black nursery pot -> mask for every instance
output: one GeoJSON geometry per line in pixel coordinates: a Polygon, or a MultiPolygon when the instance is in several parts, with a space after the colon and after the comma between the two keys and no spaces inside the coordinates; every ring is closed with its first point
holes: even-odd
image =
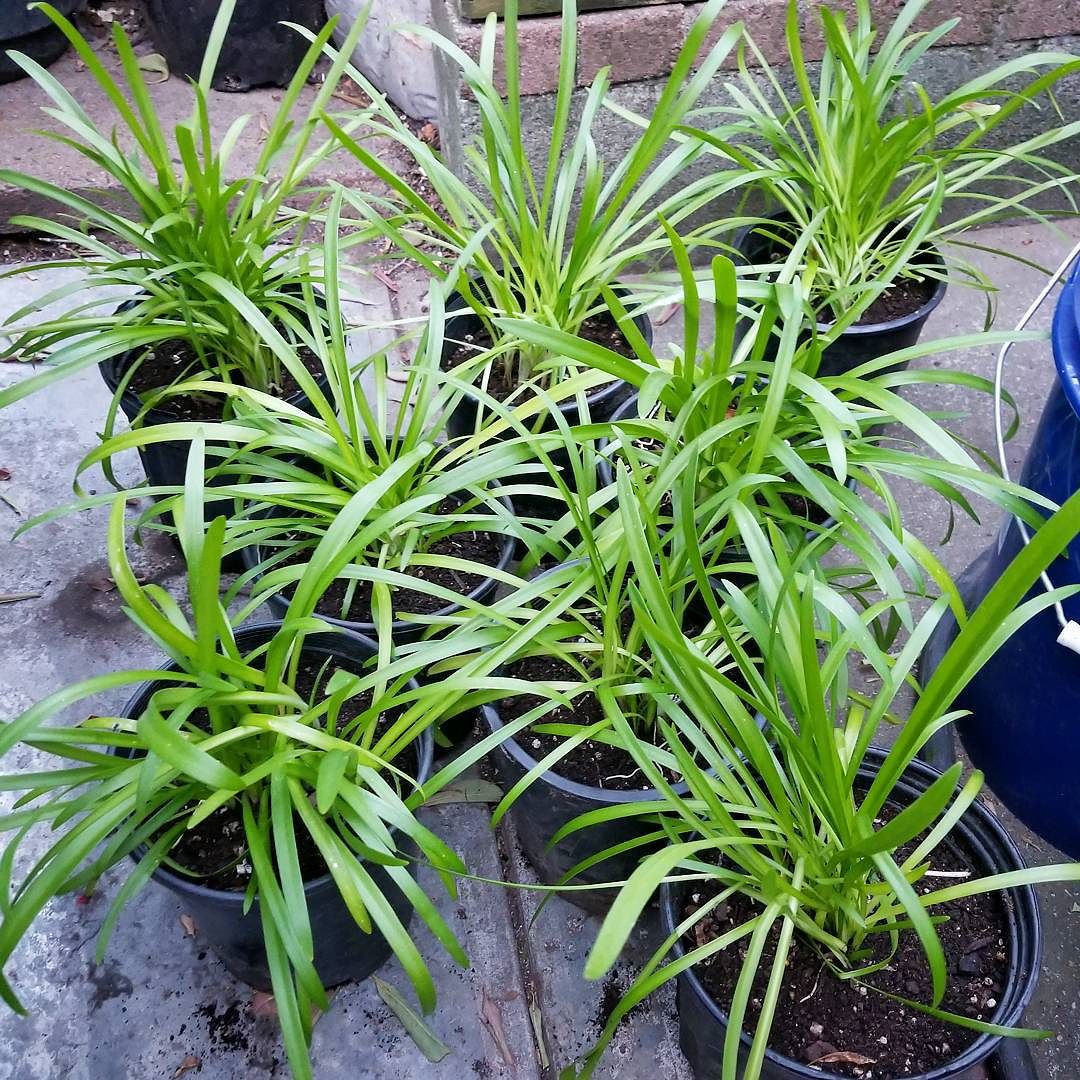
{"type": "MultiPolygon", "coordinates": [[[[293,75],[310,44],[303,36],[280,23],[289,21],[317,31],[325,20],[323,0],[239,0],[222,48],[213,83],[215,90],[242,91],[261,85],[285,85],[293,75]]],[[[198,76],[209,35],[219,7],[219,0],[147,0],[151,36],[158,51],[166,57],[171,72],[191,77],[198,76]]]]}
{"type": "MultiPolygon", "coordinates": [[[[530,784],[519,796],[509,811],[519,842],[543,884],[556,885],[567,872],[583,860],[607,848],[644,836],[651,828],[639,818],[618,819],[596,824],[574,833],[549,849],[550,838],[563,826],[583,813],[609,806],[645,802],[660,797],[655,789],[632,791],[607,790],[582,784],[547,771],[530,784]]],[[[514,738],[507,738],[489,753],[503,790],[509,789],[526,775],[537,763],[514,738]]],[[[604,860],[576,876],[570,884],[577,885],[624,881],[649,849],[637,848],[604,860]]],[[[566,892],[565,898],[586,911],[599,914],[607,910],[617,892],[611,888],[566,892]]],[[[482,707],[483,720],[494,734],[505,726],[496,708],[490,705],[482,707]]],[[[686,792],[686,784],[677,784],[675,791],[686,792]]]]}
{"type": "MultiPolygon", "coordinates": [[[[159,866],[152,878],[176,894],[195,922],[199,932],[234,976],[259,990],[271,990],[271,977],[264,946],[258,898],[245,915],[243,892],[216,890],[159,866]]],[[[314,966],[324,986],[362,980],[378,969],[393,952],[377,926],[368,934],[363,932],[349,913],[330,874],[306,884],[305,891],[314,944],[314,966]]],[[[349,631],[309,635],[305,640],[303,652],[362,664],[377,652],[375,643],[349,631]]],[[[380,865],[365,863],[365,869],[405,926],[414,914],[412,906],[380,865]]],[[[280,623],[263,623],[241,628],[235,636],[241,649],[254,647],[272,637],[280,623]]],[[[416,778],[421,784],[431,773],[433,750],[432,734],[427,730],[416,740],[417,766],[416,778]]],[[[153,685],[146,685],[131,699],[122,716],[137,717],[154,689],[153,685]]],[[[162,670],[174,670],[174,664],[162,670]]]]}
{"type": "MultiPolygon", "coordinates": [[[[391,623],[392,641],[398,645],[416,640],[424,632],[425,626],[414,621],[398,619],[391,623]]],[[[341,619],[325,615],[318,615],[324,621],[362,635],[373,636],[378,632],[375,623],[341,619]]],[[[494,569],[506,571],[514,559],[516,543],[514,536],[502,537],[500,558],[494,569]]],[[[498,584],[494,577],[487,577],[471,591],[464,595],[466,599],[480,601],[494,592],[498,584]]],[[[266,602],[276,617],[285,618],[291,598],[279,593],[268,596],[266,602]]],[[[262,550],[257,544],[242,549],[241,554],[245,569],[251,569],[259,565],[264,557],[262,550]]],[[[432,617],[438,616],[445,617],[461,611],[463,604],[451,603],[433,613],[432,617]]],[[[510,513],[514,513],[514,507],[507,496],[498,496],[499,500],[510,513]]],[[[274,516],[283,512],[277,507],[271,507],[261,513],[265,517],[274,516]]]]}
{"type": "MultiPolygon", "coordinates": [[[[46,68],[60,57],[68,47],[67,38],[42,11],[28,7],[24,0],[0,0],[0,84],[20,79],[26,76],[24,70],[7,55],[8,50],[21,52],[46,68]]],[[[69,17],[83,6],[83,0],[53,0],[53,6],[63,15],[69,17]]]]}
{"type": "MultiPolygon", "coordinates": [[[[915,345],[927,320],[943,299],[947,290],[946,281],[937,281],[932,295],[919,309],[906,315],[883,322],[852,325],[824,350],[818,372],[819,376],[834,376],[843,374],[869,361],[915,345]]],[[[749,225],[738,231],[732,244],[747,263],[764,264],[773,258],[769,239],[756,232],[757,226],[749,225]]],[[[829,332],[830,323],[817,322],[817,333],[822,334],[829,332]]],[[[934,261],[944,267],[944,260],[936,249],[930,248],[934,261]]],[[[777,214],[771,219],[780,224],[791,220],[786,214],[777,214]]]]}
{"type": "MultiPolygon", "coordinates": [[[[483,325],[479,317],[470,309],[462,296],[455,292],[448,298],[443,350],[444,363],[457,347],[456,343],[468,336],[478,337],[483,331],[483,325]]],[[[604,423],[637,391],[632,385],[622,380],[614,380],[586,395],[590,423],[604,423]]],[[[479,399],[464,393],[447,419],[447,432],[454,438],[468,435],[475,431],[480,404],[479,399]]],[[[519,495],[515,498],[518,512],[525,516],[553,520],[565,515],[566,505],[556,498],[528,497],[519,495]]],[[[555,449],[549,456],[567,482],[573,484],[568,454],[555,449]]],[[[570,426],[583,422],[576,400],[559,403],[559,409],[570,426]]],[[[646,314],[640,314],[632,320],[647,343],[652,344],[653,332],[651,321],[646,314]]],[[[548,432],[558,429],[550,414],[540,420],[540,432],[548,432]]]]}
{"type": "MultiPolygon", "coordinates": [[[[1027,886],[1007,890],[1010,902],[1005,905],[1009,927],[1009,966],[1005,988],[992,1021],[1001,1026],[1017,1026],[1032,998],[1038,978],[1042,945],[1041,925],[1034,888],[1027,886]]],[[[704,988],[692,967],[677,976],[677,999],[681,1047],[697,1080],[714,1080],[719,1073],[729,1017],[704,988]]],[[[1005,829],[982,804],[973,803],[953,832],[984,874],[996,874],[1022,869],[1025,864],[1005,829]]],[[[906,1080],[957,1080],[997,1051],[1001,1060],[1025,1064],[1028,1056],[1012,1045],[1015,1041],[982,1033],[964,1052],[945,1065],[906,1080]]],[[[763,1080],[811,1080],[838,1075],[767,1050],[762,1070],[763,1080]]],[[[672,934],[682,919],[683,885],[664,884],[659,895],[664,934],[672,934]]],[[[912,799],[926,790],[941,774],[920,762],[913,763],[895,790],[912,799]]],[[[872,747],[867,757],[873,766],[860,768],[859,776],[868,786],[886,753],[872,747]]],[[[751,1036],[742,1032],[740,1060],[744,1063],[751,1046],[751,1036]]],[[[1025,1080],[1026,1072],[1008,1071],[1006,1080],[1025,1080]]],[[[676,957],[686,954],[680,939],[672,950],[676,957]]]]}
{"type": "MultiPolygon", "coordinates": [[[[148,481],[153,486],[180,486],[184,484],[190,444],[184,440],[149,444],[137,449],[148,481]]],[[[134,357],[128,352],[100,361],[99,367],[103,380],[111,393],[115,393],[134,357]]],[[[126,387],[120,399],[120,406],[131,425],[143,410],[143,402],[135,392],[126,387]]],[[[207,501],[204,512],[207,522],[218,516],[232,517],[234,502],[230,499],[207,501]]],[[[146,427],[179,422],[177,417],[161,409],[152,408],[142,417],[141,426],[146,427]]],[[[316,410],[306,394],[299,392],[284,400],[289,404],[307,413],[315,414],[316,410]]],[[[226,569],[237,572],[243,569],[243,562],[238,553],[224,557],[223,565],[226,569]]],[[[312,374],[323,395],[330,395],[330,384],[325,374],[312,374]]],[[[208,483],[207,488],[229,484],[228,478],[218,478],[208,483]]],[[[133,302],[129,300],[117,310],[122,311],[131,306],[133,302]]]]}

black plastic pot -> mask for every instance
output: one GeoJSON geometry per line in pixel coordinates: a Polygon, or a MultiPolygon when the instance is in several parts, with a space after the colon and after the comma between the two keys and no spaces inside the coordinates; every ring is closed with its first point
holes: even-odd
{"type": "MultiPolygon", "coordinates": [[[[448,297],[443,352],[444,361],[457,347],[455,343],[469,336],[480,336],[484,325],[458,292],[448,297]]],[[[589,419],[593,423],[602,423],[608,420],[625,401],[637,393],[632,385],[622,380],[615,380],[586,395],[589,419]]],[[[476,428],[480,400],[465,393],[447,419],[447,429],[452,438],[470,435],[476,428]]],[[[554,520],[566,513],[566,504],[556,498],[517,495],[514,502],[519,512],[523,516],[554,520]]],[[[564,452],[557,450],[550,454],[551,461],[567,481],[572,483],[569,456],[564,452]]],[[[558,407],[570,426],[583,421],[576,401],[563,401],[558,407]]],[[[653,338],[652,326],[647,314],[640,314],[633,319],[638,330],[651,346],[653,338]]],[[[539,432],[556,431],[556,424],[548,414],[540,418],[539,432]]]]}
{"type": "MultiPolygon", "coordinates": [[[[608,806],[649,801],[660,797],[654,789],[635,791],[608,790],[582,784],[546,771],[522,792],[509,811],[520,844],[542,883],[556,885],[569,870],[585,859],[609,847],[641,837],[652,829],[639,818],[616,819],[574,833],[549,849],[549,840],[562,826],[586,812],[608,806]]],[[[489,754],[503,790],[509,790],[537,764],[514,738],[507,738],[489,754]]],[[[650,849],[637,848],[598,863],[574,878],[570,884],[577,885],[624,881],[650,849]]],[[[612,888],[566,892],[565,898],[588,912],[601,913],[608,908],[616,893],[612,888]]],[[[499,732],[504,726],[496,707],[483,706],[483,720],[492,732],[499,732]]],[[[674,790],[682,792],[688,789],[681,783],[674,790]]]]}
{"type": "MultiPolygon", "coordinates": [[[[992,1021],[997,1025],[1017,1026],[1034,993],[1040,966],[1042,934],[1034,888],[1025,886],[1007,890],[1011,902],[1005,906],[1009,925],[1009,968],[1006,985],[992,1021]]],[[[703,987],[692,967],[677,976],[677,996],[681,1047],[697,1080],[716,1080],[722,1060],[728,1017],[703,987]]],[[[976,802],[963,817],[952,834],[973,857],[981,871],[990,874],[1022,869],[1025,864],[1005,829],[984,806],[976,802]]],[[[971,1069],[1002,1049],[1001,1058],[1020,1067],[1031,1060],[1009,1040],[984,1034],[948,1064],[907,1080],[957,1080],[971,1069]]],[[[765,1080],[820,1080],[836,1074],[794,1060],[767,1050],[761,1075],[765,1080]]],[[[683,885],[663,885],[660,894],[661,918],[665,934],[671,934],[681,920],[683,885]]],[[[896,791],[911,798],[924,791],[941,774],[918,761],[911,766],[896,791]]],[[[872,748],[867,758],[873,766],[860,768],[859,777],[868,785],[885,753],[872,748]]],[[[741,1040],[743,1062],[751,1046],[751,1038],[744,1031],[741,1040]]],[[[1008,1080],[1023,1080],[1024,1072],[1007,1072],[1008,1080]]],[[[685,954],[680,940],[673,949],[676,956],[685,954]]]]}
{"type": "MultiPolygon", "coordinates": [[[[325,21],[324,0],[239,0],[223,45],[213,84],[215,89],[225,91],[244,91],[260,85],[285,85],[295,72],[309,44],[298,32],[280,24],[286,20],[316,31],[325,21]]],[[[158,51],[164,55],[174,75],[197,77],[211,29],[219,7],[219,0],[147,0],[151,36],[158,51]]]]}
{"type": "MultiPolygon", "coordinates": [[[[869,361],[915,345],[927,320],[943,299],[947,290],[946,282],[938,281],[931,297],[916,311],[904,316],[883,322],[854,325],[843,332],[840,337],[824,350],[818,372],[819,376],[833,376],[842,374],[869,361]]],[[[747,263],[764,264],[771,259],[770,241],[756,232],[757,226],[749,225],[738,231],[732,244],[747,263]]],[[[822,335],[830,330],[830,323],[817,322],[817,332],[822,335]]],[[[773,215],[772,220],[781,223],[791,219],[785,214],[773,215]]],[[[935,260],[943,266],[944,261],[937,249],[931,249],[935,260]]]]}
{"type": "MultiPolygon", "coordinates": [[[[415,640],[424,632],[425,626],[414,621],[396,620],[391,625],[393,642],[399,645],[415,640]]],[[[365,635],[375,635],[377,631],[376,624],[321,615],[322,621],[365,635]]],[[[496,569],[506,571],[514,559],[516,541],[514,537],[503,537],[502,550],[496,569]]],[[[482,600],[493,593],[499,583],[492,577],[488,577],[464,597],[471,600],[482,600]]],[[[274,616],[284,618],[289,606],[290,598],[279,593],[268,596],[266,601],[274,616]]],[[[252,545],[241,552],[245,568],[250,569],[259,565],[265,557],[259,545],[252,545]]],[[[462,610],[462,604],[452,602],[433,614],[444,617],[462,610]]],[[[274,506],[260,512],[263,517],[276,516],[283,512],[281,508],[274,506]]],[[[507,496],[498,496],[499,500],[509,512],[513,513],[513,506],[507,496]]]]}
{"type": "MultiPolygon", "coordinates": [[[[138,450],[147,480],[153,486],[183,486],[191,443],[182,441],[170,441],[142,446],[138,450]]],[[[99,362],[99,369],[106,385],[114,395],[133,358],[130,353],[123,353],[99,362]]],[[[133,423],[143,410],[143,403],[135,392],[126,387],[120,399],[120,406],[129,422],[133,423]]],[[[158,408],[152,408],[143,415],[140,426],[146,427],[179,422],[176,416],[158,408]]],[[[208,500],[204,512],[207,522],[218,516],[232,517],[233,500],[208,500]]],[[[307,395],[300,391],[285,400],[289,404],[313,415],[316,411],[307,395]]],[[[224,568],[238,572],[244,567],[240,554],[232,554],[223,559],[224,568]]],[[[312,375],[322,393],[329,396],[330,384],[325,374],[312,375]]],[[[208,487],[227,485],[231,478],[223,477],[209,482],[208,487]]],[[[133,301],[127,301],[117,310],[122,311],[132,306],[133,301]]]]}
{"type": "MultiPolygon", "coordinates": [[[[26,77],[24,70],[7,55],[8,50],[21,52],[46,68],[66,51],[69,43],[63,34],[42,11],[27,6],[26,0],[0,0],[0,84],[26,77]]],[[[83,6],[83,0],[53,0],[53,6],[63,15],[70,17],[83,6]]]]}
{"type": "MultiPolygon", "coordinates": [[[[243,893],[212,889],[160,867],[152,878],[176,894],[194,920],[201,939],[208,942],[232,974],[258,990],[271,990],[271,980],[263,940],[258,898],[245,915],[243,893]]],[[[363,979],[378,969],[391,955],[391,948],[377,927],[368,935],[355,925],[330,874],[306,884],[305,891],[314,944],[314,966],[325,987],[363,979]]],[[[326,658],[337,657],[362,664],[377,652],[375,643],[352,632],[329,632],[306,637],[304,650],[326,658]]],[[[414,909],[381,866],[367,862],[365,869],[406,926],[414,909]]],[[[241,649],[255,647],[275,634],[280,623],[262,623],[241,628],[235,635],[241,649]]],[[[417,741],[417,780],[422,783],[430,774],[433,754],[432,735],[426,730],[417,741]]],[[[155,686],[147,684],[132,698],[121,715],[134,718],[142,711],[155,686]]],[[[176,665],[168,665],[162,670],[173,670],[176,665]]]]}

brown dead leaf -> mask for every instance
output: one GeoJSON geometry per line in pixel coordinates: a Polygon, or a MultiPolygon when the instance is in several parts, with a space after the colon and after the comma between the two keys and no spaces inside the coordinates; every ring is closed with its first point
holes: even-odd
{"type": "Polygon", "coordinates": [[[200,1070],[202,1062],[200,1058],[194,1055],[188,1054],[181,1062],[172,1075],[174,1080],[193,1070],[200,1070]]]}
{"type": "Polygon", "coordinates": [[[387,290],[395,294],[399,292],[399,287],[392,277],[384,271],[380,269],[374,269],[373,275],[387,290]]]}
{"type": "Polygon", "coordinates": [[[0,467],[0,481],[7,481],[11,479],[12,475],[11,471],[7,468],[3,467],[0,467]]]}
{"type": "Polygon", "coordinates": [[[110,576],[102,574],[93,576],[87,579],[87,585],[92,591],[106,593],[114,591],[117,587],[115,582],[110,576]]]}
{"type": "Polygon", "coordinates": [[[486,990],[482,990],[481,1020],[491,1036],[502,1059],[507,1066],[513,1068],[515,1064],[515,1059],[508,1045],[503,1026],[501,1012],[497,1003],[487,996],[486,990]]]}
{"type": "Polygon", "coordinates": [[[185,932],[186,936],[196,937],[197,932],[197,927],[194,918],[189,914],[180,914],[179,921],[185,932]]]}
{"type": "Polygon", "coordinates": [[[676,314],[681,306],[679,303],[672,303],[666,308],[653,320],[656,325],[664,325],[676,314]]]}
{"type": "Polygon", "coordinates": [[[257,991],[252,996],[250,1004],[252,1015],[259,1017],[263,1017],[276,1018],[278,1014],[274,997],[271,993],[261,991],[257,991]]]}
{"type": "Polygon", "coordinates": [[[811,1062],[811,1065],[839,1063],[863,1066],[875,1064],[877,1059],[871,1059],[857,1053],[844,1051],[838,1051],[818,1058],[811,1062]]]}
{"type": "Polygon", "coordinates": [[[436,149],[438,149],[440,141],[440,135],[438,127],[435,124],[428,122],[421,127],[419,134],[423,142],[436,149]]]}

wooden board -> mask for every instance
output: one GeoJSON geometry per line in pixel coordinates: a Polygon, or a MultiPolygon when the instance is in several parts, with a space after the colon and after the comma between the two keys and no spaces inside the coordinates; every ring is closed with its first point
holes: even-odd
{"type": "MultiPolygon", "coordinates": [[[[578,0],[578,12],[650,6],[660,4],[671,3],[673,0],[578,0]]],[[[492,12],[502,16],[504,9],[504,0],[460,0],[462,15],[467,18],[482,19],[492,12]]],[[[519,0],[519,15],[523,16],[557,14],[562,11],[562,0],[519,0]]]]}

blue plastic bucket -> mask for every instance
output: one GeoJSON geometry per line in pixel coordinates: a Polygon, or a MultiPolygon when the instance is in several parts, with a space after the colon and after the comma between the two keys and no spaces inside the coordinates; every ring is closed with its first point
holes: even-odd
{"type": "MultiPolygon", "coordinates": [[[[1076,796],[1080,768],[1080,656],[1057,643],[1060,627],[1053,608],[1040,613],[1016,632],[986,664],[959,697],[956,707],[971,711],[958,725],[963,745],[997,797],[1032,830],[1074,858],[1080,858],[1080,799],[1076,796]]],[[[1048,398],[1024,467],[1021,482],[1060,505],[1080,488],[1080,262],[1073,269],[1058,302],[1051,336],[1058,379],[1048,398]]],[[[1015,520],[1009,516],[1004,523],[997,542],[968,568],[958,582],[969,612],[976,606],[1019,552],[1024,542],[1015,520]]],[[[1047,571],[1055,587],[1080,583],[1080,538],[1047,571]]],[[[923,657],[924,680],[932,672],[957,631],[951,617],[938,628],[923,657]]],[[[1064,601],[1066,617],[1080,622],[1080,594],[1064,601]]],[[[943,754],[940,741],[930,758],[939,765],[943,754]]]]}

